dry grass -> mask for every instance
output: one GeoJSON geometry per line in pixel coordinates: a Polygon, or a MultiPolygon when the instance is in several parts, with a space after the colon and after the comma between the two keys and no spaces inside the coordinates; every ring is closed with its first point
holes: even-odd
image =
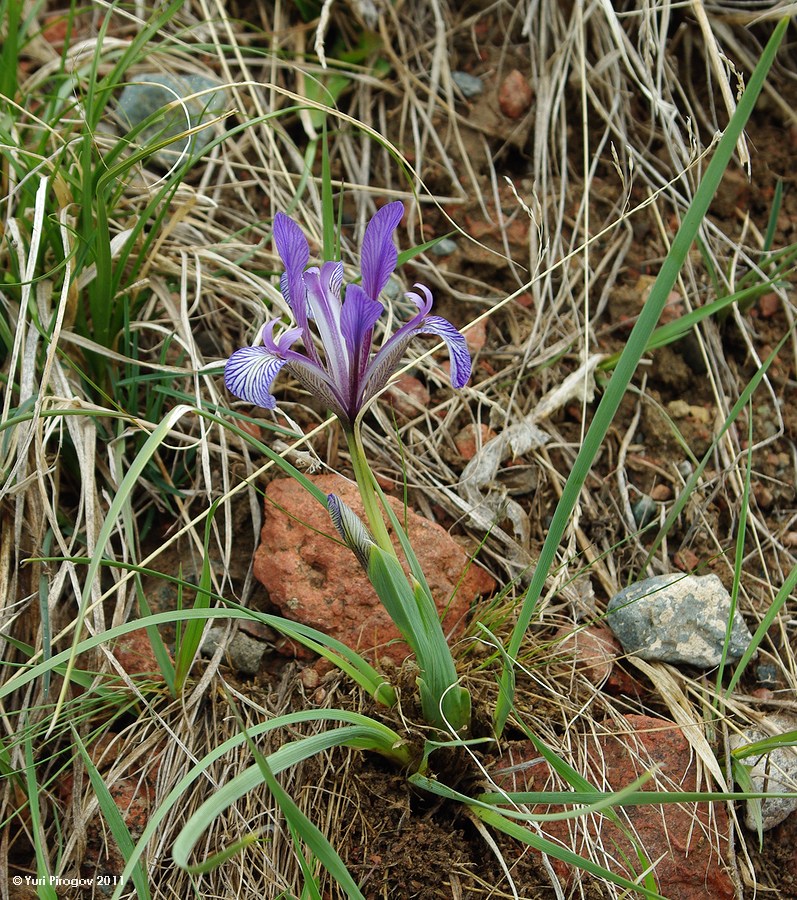
{"type": "MultiPolygon", "coordinates": [[[[389,75],[359,64],[344,67],[350,83],[330,118],[334,184],[346,187],[342,256],[354,270],[361,226],[383,198],[402,198],[409,208],[404,246],[456,229],[458,252],[447,260],[427,252],[412,263],[412,279],[429,284],[459,326],[488,329],[470,387],[453,396],[434,354],[420,347],[406,367],[427,384],[434,400],[415,417],[395,420],[388,406],[376,406],[363,438],[376,470],[408,484],[415,507],[453,522],[473,549],[490,529],[482,555],[508,590],[493,616],[506,620],[578,447],[576,420],[587,421],[595,365],[618,335],[606,312],[634,268],[658,265],[699,178],[713,134],[726,125],[736,92],[736,68],[749,71],[760,49],[747,23],[777,14],[761,5],[683,5],[493,3],[456,12],[434,0],[382,6],[376,25],[389,75]],[[487,97],[510,69],[521,66],[535,89],[533,112],[496,135],[477,100],[469,117],[450,72],[476,61],[481,46],[487,97]],[[487,425],[498,435],[464,468],[453,439],[465,425],[487,425]],[[477,241],[472,223],[488,223],[477,241]]],[[[3,423],[24,409],[33,415],[1,432],[0,581],[4,681],[23,660],[17,641],[33,646],[34,660],[73,641],[86,567],[70,559],[95,554],[173,574],[179,558],[188,572],[201,559],[208,506],[219,499],[211,540],[213,589],[247,605],[255,589],[244,547],[254,546],[261,522],[259,487],[273,466],[236,437],[189,412],[177,419],[103,548],[96,543],[111,500],[145,436],[179,399],[142,386],[112,395],[92,390],[79,373],[91,351],[122,375],[133,354],[129,346],[100,347],[75,326],[75,304],[93,273],[71,269],[54,295],[51,277],[2,294],[2,311],[15,337],[4,363],[3,423]],[[51,340],[37,327],[54,316],[51,340]]],[[[136,275],[135,361],[143,374],[170,372],[172,386],[198,406],[252,410],[223,394],[219,363],[254,336],[269,310],[287,311],[277,288],[269,222],[276,210],[290,210],[318,247],[321,240],[320,148],[306,169],[306,151],[318,135],[310,111],[271,116],[299,102],[329,75],[312,53],[316,35],[289,3],[240,7],[255,29],[227,16],[222,2],[187,2],[127,76],[153,70],[209,74],[225,82],[235,122],[249,124],[217,145],[176,190],[147,259],[136,275]]],[[[147,781],[154,810],[196,760],[238,729],[222,693],[222,653],[195,670],[197,681],[179,704],[130,677],[104,645],[86,668],[113,694],[96,703],[76,694],[45,742],[59,680],[18,690],[0,712],[5,767],[25,771],[25,728],[34,736],[42,816],[41,835],[53,871],[73,874],[84,858],[98,807],[81,763],[68,755],[68,721],[106,754],[98,764],[107,786],[147,781]],[[123,715],[105,737],[114,712],[123,715]]],[[[583,768],[591,735],[636,705],[612,698],[571,673],[538,664],[551,628],[599,615],[601,600],[638,572],[647,551],[631,514],[641,424],[669,428],[644,378],[595,481],[574,518],[528,649],[534,663],[524,699],[530,727],[583,768]],[[557,696],[555,719],[538,719],[535,698],[557,696]]],[[[195,883],[202,897],[300,895],[301,877],[289,837],[264,791],[216,823],[197,853],[204,856],[250,831],[265,829],[269,837],[195,883]]],[[[770,701],[738,694],[714,715],[710,683],[661,666],[643,666],[661,710],[683,725],[709,785],[722,785],[728,773],[708,744],[714,733],[758,718],[770,701]]],[[[717,556],[716,571],[727,581],[733,576],[732,541],[716,510],[738,508],[744,484],[745,434],[730,428],[686,517],[688,531],[717,556]]],[[[774,515],[753,505],[739,602],[749,621],[758,622],[795,562],[793,507],[774,515]]],[[[728,290],[758,263],[765,223],[744,217],[732,231],[709,219],[702,232],[705,259],[695,253],[681,274],[677,297],[687,311],[707,297],[709,269],[728,290]]],[[[183,823],[207,795],[252,762],[243,745],[214,764],[167,815],[146,855],[153,897],[186,896],[193,880],[170,863],[170,846],[183,823]]],[[[283,381],[275,422],[303,439],[265,437],[299,467],[348,469],[335,429],[296,386],[283,381]]],[[[31,277],[45,275],[36,236],[51,214],[67,247],[73,247],[78,197],[59,196],[17,218],[18,185],[6,170],[3,255],[31,277]]],[[[343,841],[358,812],[346,794],[346,765],[338,755],[290,772],[284,784],[324,831],[343,841]]],[[[99,634],[139,613],[134,572],[107,566],[91,589],[85,631],[99,634]]],[[[9,897],[6,874],[30,856],[36,826],[27,814],[11,818],[26,796],[21,781],[6,777],[0,801],[0,896],[9,897]]],[[[725,357],[717,323],[708,321],[696,338],[719,422],[744,387],[744,370],[725,357]]],[[[136,165],[110,213],[113,234],[128,230],[167,175],[150,165],[136,165]]],[[[276,715],[303,701],[291,670],[267,691],[239,685],[236,698],[247,721],[276,715]]],[[[785,607],[763,657],[778,667],[780,706],[794,710],[793,608],[785,607]]],[[[767,379],[757,405],[771,411],[772,428],[752,448],[755,466],[772,448],[792,454],[781,480],[795,482],[795,456],[781,412],[781,388],[767,379]]],[[[21,93],[45,92],[58,60],[58,48],[40,35],[28,48],[21,93]]],[[[53,154],[80,131],[80,118],[49,124],[20,108],[18,139],[47,130],[53,154]]],[[[356,47],[367,5],[352,1],[330,6],[328,32],[356,47]]],[[[78,19],[80,39],[67,55],[74,67],[91,54],[105,6],[97,3],[78,19]]],[[[136,12],[117,10],[99,69],[108,71],[117,45],[142,28],[136,12]]],[[[749,319],[735,308],[732,315],[751,362],[764,353],[749,319]]],[[[797,127],[777,81],[794,82],[785,66],[768,89],[770,108],[797,127]]],[[[745,886],[755,878],[740,829],[736,864],[745,886]]],[[[672,548],[664,542],[648,572],[670,571],[672,548]]],[[[685,478],[673,462],[659,478],[679,489],[685,478]]],[[[323,703],[362,703],[331,685],[323,703]]],[[[512,896],[482,885],[471,879],[471,896],[512,896]]],[[[794,334],[781,368],[797,372],[794,334]]],[[[95,138],[107,150],[116,140],[103,128],[95,138]]],[[[795,306],[778,290],[792,329],[795,306]]],[[[751,172],[758,178],[756,147],[748,144],[751,172]]],[[[30,179],[51,176],[45,158],[30,179]]],[[[76,96],[86,87],[84,70],[74,79],[76,96]]],[[[329,66],[337,66],[331,39],[325,44],[329,66]]]]}

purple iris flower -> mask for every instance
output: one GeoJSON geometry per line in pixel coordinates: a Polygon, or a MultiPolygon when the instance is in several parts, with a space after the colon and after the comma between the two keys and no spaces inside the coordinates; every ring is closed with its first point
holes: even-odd
{"type": "Polygon", "coordinates": [[[399,256],[391,238],[403,215],[404,205],[398,200],[380,209],[368,223],[361,247],[361,284],[348,284],[342,303],[343,265],[339,262],[325,262],[319,267],[307,267],[310,255],[309,245],[297,223],[282,213],[276,213],[273,226],[274,244],[285,267],[280,288],[293,313],[297,326],[283,330],[279,320],[268,321],[262,329],[262,346],[243,348],[233,353],[225,366],[225,384],[233,395],[270,410],[277,405],[270,388],[281,369],[285,366],[310,392],[322,400],[349,429],[360,413],[387,383],[415,335],[432,334],[442,338],[450,351],[452,387],[462,388],[471,375],[471,362],[465,339],[453,325],[442,317],[429,315],[433,300],[429,288],[416,283],[417,291],[405,294],[418,308],[418,313],[372,353],[373,328],[385,308],[378,298],[395,268],[399,256]],[[316,348],[308,325],[313,320],[323,348],[322,355],[316,348]],[[290,349],[301,337],[304,352],[290,349]]]}

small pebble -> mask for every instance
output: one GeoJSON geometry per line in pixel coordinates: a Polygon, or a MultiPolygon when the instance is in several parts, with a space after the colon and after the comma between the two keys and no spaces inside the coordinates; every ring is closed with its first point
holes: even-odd
{"type": "Polygon", "coordinates": [[[638,527],[643,528],[655,520],[657,513],[657,506],[653,499],[647,495],[643,494],[632,506],[632,512],[638,527]]]}
{"type": "Polygon", "coordinates": [[[506,77],[500,87],[498,97],[500,109],[508,118],[517,119],[523,116],[530,108],[533,97],[533,91],[528,81],[519,70],[515,69],[506,77]]]}
{"type": "Polygon", "coordinates": [[[756,483],[753,487],[753,493],[759,507],[764,510],[768,510],[774,504],[774,496],[771,490],[765,485],[761,483],[756,483]]]}
{"type": "Polygon", "coordinates": [[[773,686],[777,684],[777,669],[773,664],[767,663],[762,663],[756,666],[755,671],[756,677],[759,684],[773,686]]]}
{"type": "Polygon", "coordinates": [[[320,680],[320,676],[314,667],[307,667],[302,670],[300,674],[300,681],[305,689],[312,690],[318,687],[320,680]]]}
{"type": "Polygon", "coordinates": [[[453,71],[451,75],[454,82],[466,99],[471,99],[481,94],[484,89],[483,81],[478,77],[462,71],[453,71]]]}
{"type": "Polygon", "coordinates": [[[669,485],[662,483],[655,485],[651,491],[650,495],[653,500],[657,502],[666,502],[672,498],[672,490],[669,485]]]}
{"type": "Polygon", "coordinates": [[[770,318],[776,314],[781,305],[780,299],[776,293],[772,292],[764,295],[758,300],[758,308],[760,316],[764,318],[770,318]]]}
{"type": "Polygon", "coordinates": [[[457,244],[453,239],[447,238],[443,238],[433,247],[431,251],[434,255],[442,257],[452,255],[457,249],[457,244]]]}

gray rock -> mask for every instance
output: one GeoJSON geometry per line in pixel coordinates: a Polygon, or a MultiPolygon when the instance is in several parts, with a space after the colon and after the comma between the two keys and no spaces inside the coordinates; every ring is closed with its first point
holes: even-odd
{"type": "MultiPolygon", "coordinates": [[[[153,123],[136,136],[136,141],[142,145],[152,142],[158,142],[185,131],[217,116],[229,106],[227,94],[218,81],[202,75],[174,75],[159,73],[145,73],[136,76],[136,82],[126,86],[119,97],[117,114],[131,130],[162,108],[178,100],[209,89],[215,90],[184,102],[167,111],[153,123]]],[[[176,163],[185,149],[191,155],[207,145],[215,135],[214,128],[206,128],[187,138],[180,139],[154,154],[154,159],[161,165],[168,168],[176,163]]]]}
{"type": "MultiPolygon", "coordinates": [[[[255,675],[259,670],[262,658],[267,648],[265,643],[238,631],[226,644],[224,658],[228,665],[238,673],[246,675],[255,675]]],[[[202,643],[200,651],[203,656],[210,657],[214,654],[224,639],[226,628],[222,626],[214,626],[209,629],[202,643]]]]}
{"type": "Polygon", "coordinates": [[[451,255],[457,250],[457,243],[452,239],[448,238],[444,238],[432,247],[431,252],[436,255],[442,257],[451,255]]]}
{"type": "MultiPolygon", "coordinates": [[[[779,747],[763,755],[743,758],[741,762],[749,767],[753,790],[757,792],[797,792],[797,753],[792,747],[779,747]]],[[[771,829],[786,819],[797,807],[797,798],[772,798],[761,801],[748,800],[746,804],[745,823],[748,828],[756,830],[756,806],[760,802],[763,831],[771,829]]],[[[733,735],[730,740],[731,750],[736,750],[745,745],[763,740],[773,734],[784,734],[797,729],[797,718],[786,714],[774,713],[765,720],[770,727],[766,731],[752,727],[744,730],[741,735],[733,735]]]]}
{"type": "Polygon", "coordinates": [[[465,98],[471,99],[483,93],[484,87],[482,80],[478,77],[462,71],[453,71],[451,75],[454,82],[463,94],[465,98]]]}
{"type": "Polygon", "coordinates": [[[632,505],[632,513],[637,525],[640,529],[644,528],[656,519],[658,508],[656,503],[651,497],[646,494],[642,494],[638,500],[632,505]]]}
{"type": "MultiPolygon", "coordinates": [[[[671,574],[653,577],[631,585],[613,597],[608,604],[606,622],[620,641],[626,653],[635,654],[646,660],[690,665],[705,669],[712,668],[720,663],[730,609],[730,596],[716,575],[698,576],[671,574]]],[[[734,619],[727,656],[728,661],[736,661],[741,657],[753,638],[737,609],[734,619]]]]}

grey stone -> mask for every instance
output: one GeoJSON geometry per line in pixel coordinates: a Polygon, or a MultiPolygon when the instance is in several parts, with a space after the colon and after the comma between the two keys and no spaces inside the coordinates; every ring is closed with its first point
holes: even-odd
{"type": "MultiPolygon", "coordinates": [[[[797,753],[793,747],[777,747],[764,755],[743,758],[739,761],[748,766],[753,791],[773,793],[784,792],[797,793],[797,753]]],[[[766,831],[781,823],[797,808],[797,798],[772,798],[761,801],[746,800],[745,825],[754,831],[757,827],[756,807],[760,801],[762,828],[766,831]]],[[[774,734],[784,734],[797,729],[797,718],[786,714],[774,713],[765,720],[768,726],[766,731],[752,727],[745,729],[741,734],[731,736],[730,745],[732,751],[767,738],[774,734]]]]}
{"type": "MultiPolygon", "coordinates": [[[[261,662],[267,648],[265,643],[238,631],[226,644],[224,658],[228,665],[238,673],[246,675],[255,675],[259,670],[261,662]]],[[[214,626],[209,629],[201,646],[201,654],[206,657],[212,656],[224,640],[226,628],[222,626],[214,626]]]]}
{"type": "MultiPolygon", "coordinates": [[[[136,82],[127,85],[118,99],[118,115],[132,130],[164,106],[175,103],[174,108],[170,109],[136,136],[136,141],[142,145],[152,142],[158,142],[197,126],[224,111],[229,106],[227,94],[218,81],[199,74],[177,75],[158,73],[145,73],[136,76],[136,82]],[[174,102],[210,88],[214,91],[180,103],[174,102]]],[[[208,127],[187,138],[181,138],[155,154],[153,158],[161,165],[168,168],[176,163],[185,149],[189,156],[206,146],[214,136],[214,128],[208,127]]]]}
{"type": "Polygon", "coordinates": [[[451,75],[454,82],[463,94],[465,98],[471,99],[483,93],[484,87],[482,80],[478,77],[462,71],[453,71],[451,75]]]}
{"type": "Polygon", "coordinates": [[[447,238],[443,238],[436,244],[432,248],[431,252],[439,257],[448,256],[454,253],[457,248],[457,244],[453,239],[447,238]]]}
{"type": "Polygon", "coordinates": [[[638,500],[632,505],[632,513],[636,523],[639,528],[644,528],[649,524],[655,520],[657,513],[657,505],[655,501],[646,494],[642,494],[638,500]]]}
{"type": "MultiPolygon", "coordinates": [[[[608,604],[606,622],[620,641],[626,653],[635,654],[645,660],[690,665],[705,669],[712,668],[720,663],[730,609],[730,597],[716,574],[702,577],[676,574],[656,576],[631,585],[614,596],[608,604]]],[[[733,662],[740,658],[750,643],[752,636],[737,609],[735,613],[726,660],[733,662]]]]}

